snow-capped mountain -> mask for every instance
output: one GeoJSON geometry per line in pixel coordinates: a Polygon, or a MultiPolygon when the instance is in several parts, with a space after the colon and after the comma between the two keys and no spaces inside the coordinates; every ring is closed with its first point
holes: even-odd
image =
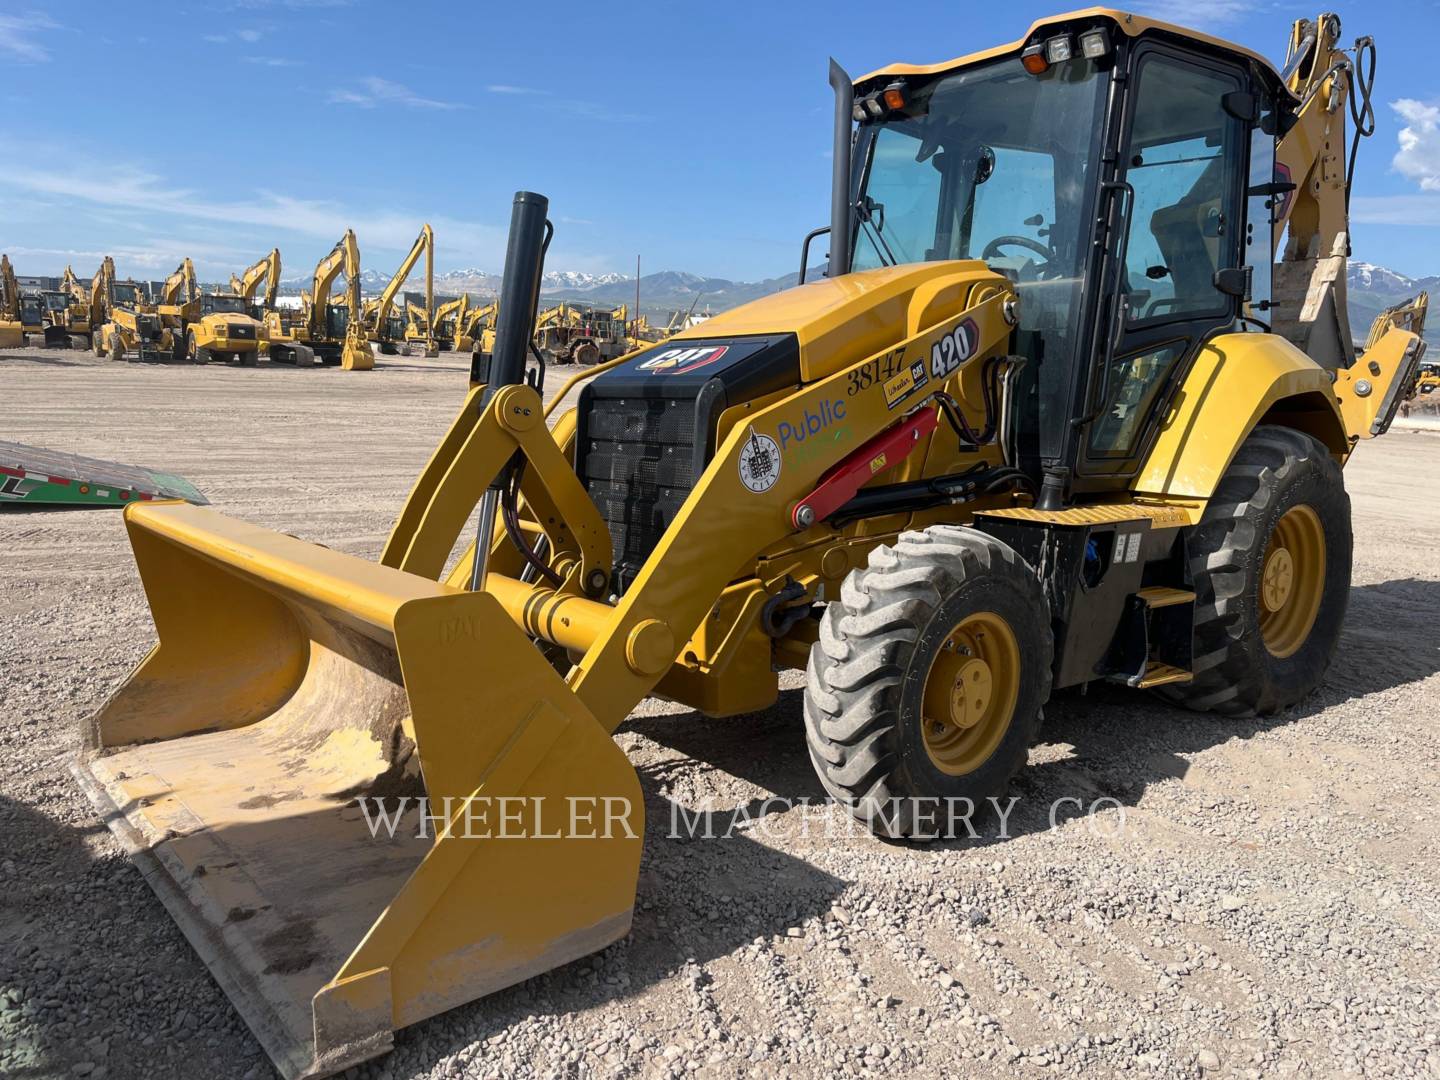
{"type": "Polygon", "coordinates": [[[1359,261],[1350,261],[1347,273],[1347,296],[1352,335],[1363,341],[1375,316],[1386,308],[1414,297],[1418,292],[1427,291],[1440,300],[1440,276],[1413,278],[1377,264],[1359,261]]]}

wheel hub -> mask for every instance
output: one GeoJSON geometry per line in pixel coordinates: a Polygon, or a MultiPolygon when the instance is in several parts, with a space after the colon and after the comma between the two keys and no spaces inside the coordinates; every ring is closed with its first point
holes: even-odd
{"type": "Polygon", "coordinates": [[[1313,628],[1325,590],[1327,552],[1324,530],[1317,513],[1309,505],[1301,504],[1292,507],[1281,516],[1270,536],[1261,566],[1259,585],[1259,627],[1265,648],[1277,659],[1289,658],[1301,649],[1313,628]]]}
{"type": "Polygon", "coordinates": [[[980,612],[964,618],[941,645],[933,661],[923,689],[921,729],[927,754],[938,769],[952,775],[963,775],[979,767],[990,756],[1008,729],[1018,695],[1021,661],[1015,637],[1007,622],[995,612],[980,612]]]}
{"type": "Polygon", "coordinates": [[[1263,572],[1262,597],[1267,610],[1273,612],[1282,609],[1291,595],[1294,575],[1294,562],[1288,550],[1282,546],[1272,551],[1266,560],[1263,572]]]}

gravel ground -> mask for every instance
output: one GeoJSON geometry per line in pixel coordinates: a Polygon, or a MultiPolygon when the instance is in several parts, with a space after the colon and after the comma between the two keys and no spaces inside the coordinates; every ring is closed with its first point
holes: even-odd
{"type": "MultiPolygon", "coordinates": [[[[1053,701],[1004,836],[926,846],[887,844],[843,830],[841,819],[765,801],[822,796],[805,754],[796,678],[767,713],[711,723],[670,703],[648,702],[617,735],[642,776],[649,822],[633,935],[599,954],[399,1033],[393,1054],[354,1071],[360,1077],[878,1075],[1376,1076],[1440,1078],[1440,830],[1435,823],[1440,586],[1440,436],[1402,431],[1360,449],[1347,471],[1357,524],[1354,583],[1345,638],[1327,683],[1308,702],[1278,717],[1233,722],[1185,713],[1147,696],[1105,687],[1053,701]],[[674,808],[708,808],[715,840],[670,838],[674,808]]],[[[268,1078],[268,1060],[64,770],[84,720],[150,647],[151,627],[118,512],[0,512],[6,583],[0,594],[0,746],[0,1076],[268,1078]]],[[[461,401],[462,363],[386,358],[374,373],[106,365],[80,353],[34,351],[1,355],[0,437],[181,472],[228,514],[374,557],[411,481],[461,401]]]]}

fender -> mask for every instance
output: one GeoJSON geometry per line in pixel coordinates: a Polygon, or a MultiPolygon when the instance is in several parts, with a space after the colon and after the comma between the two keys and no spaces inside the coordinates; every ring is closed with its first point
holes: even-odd
{"type": "Polygon", "coordinates": [[[1156,439],[1132,486],[1138,495],[1208,500],[1247,435],[1261,422],[1297,428],[1318,438],[1343,465],[1353,445],[1337,401],[1331,375],[1286,339],[1272,334],[1244,333],[1217,336],[1203,346],[1171,402],[1156,439]]]}

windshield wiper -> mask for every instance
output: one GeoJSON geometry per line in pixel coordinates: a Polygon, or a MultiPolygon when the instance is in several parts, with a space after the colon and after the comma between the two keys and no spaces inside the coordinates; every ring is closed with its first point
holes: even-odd
{"type": "Polygon", "coordinates": [[[884,207],[866,195],[856,205],[857,218],[866,229],[873,245],[880,256],[883,264],[889,266],[898,265],[898,260],[881,234],[884,226],[884,207]]]}

